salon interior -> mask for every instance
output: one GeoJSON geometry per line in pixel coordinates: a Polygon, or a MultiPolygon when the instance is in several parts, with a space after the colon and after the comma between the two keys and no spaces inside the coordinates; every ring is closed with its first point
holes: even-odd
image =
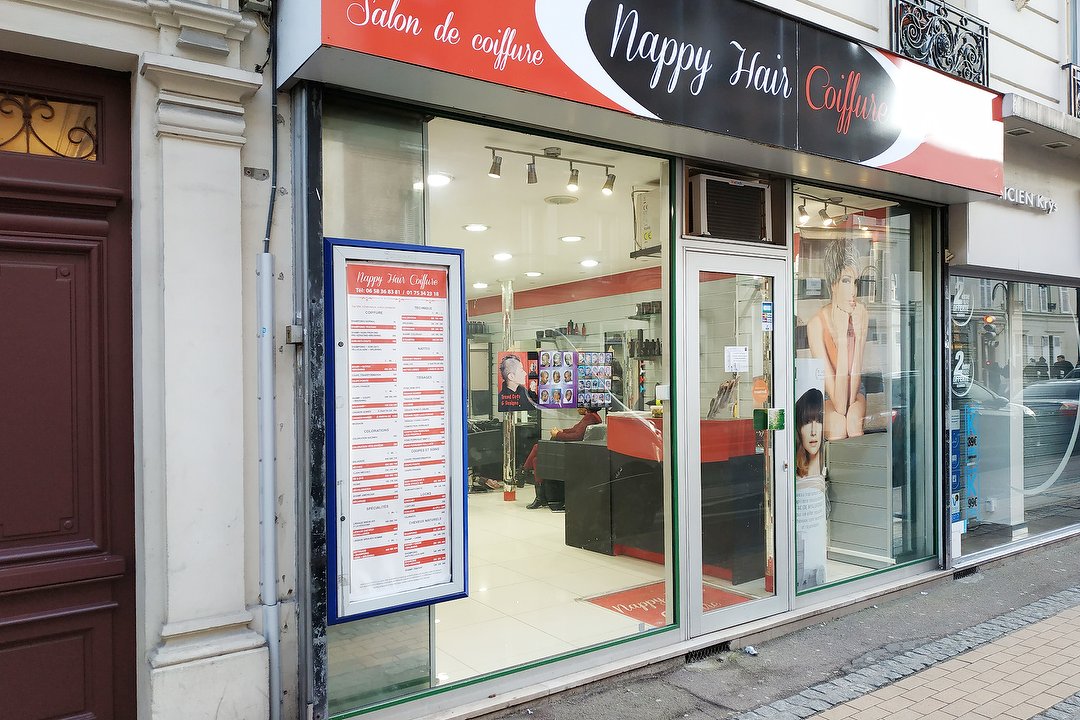
{"type": "MultiPolygon", "coordinates": [[[[427,120],[423,148],[427,177],[413,179],[414,202],[423,203],[429,244],[464,249],[467,312],[468,454],[468,597],[328,628],[330,711],[340,712],[661,631],[672,625],[675,593],[672,528],[676,514],[664,411],[673,355],[668,345],[672,196],[667,159],[443,118],[427,120]],[[524,353],[532,409],[508,413],[499,411],[500,352],[524,353]],[[597,413],[579,440],[555,440],[553,434],[579,424],[584,407],[597,413]],[[536,503],[539,480],[549,504],[536,503]]],[[[778,254],[782,288],[757,273],[701,271],[692,293],[695,358],[690,380],[701,421],[701,492],[690,532],[699,532],[701,610],[724,612],[759,599],[789,600],[777,572],[794,574],[809,546],[788,557],[785,527],[800,520],[772,510],[790,502],[790,493],[775,486],[768,435],[754,424],[753,408],[786,403],[792,380],[780,367],[811,357],[808,322],[831,295],[824,278],[824,247],[839,236],[858,240],[858,301],[867,305],[873,330],[868,339],[865,436],[826,444],[826,458],[851,492],[829,498],[827,535],[837,539],[850,529],[848,545],[821,549],[822,565],[809,590],[927,556],[933,550],[930,455],[910,429],[928,411],[928,385],[915,369],[928,363],[924,273],[926,217],[888,201],[795,183],[791,195],[773,195],[775,233],[793,247],[778,254]],[[775,358],[772,310],[795,300],[777,319],[795,324],[794,337],[775,358]],[[880,487],[864,487],[868,476],[887,477],[880,487]]],[[[334,195],[337,173],[347,173],[353,120],[330,112],[323,127],[327,234],[351,235],[349,212],[367,212],[334,195]]],[[[692,197],[703,181],[689,172],[678,181],[692,197]]],[[[397,141],[387,129],[387,152],[422,152],[397,141]]],[[[751,235],[762,241],[763,210],[751,235]]],[[[379,157],[371,157],[366,172],[377,172],[379,157]]]]}

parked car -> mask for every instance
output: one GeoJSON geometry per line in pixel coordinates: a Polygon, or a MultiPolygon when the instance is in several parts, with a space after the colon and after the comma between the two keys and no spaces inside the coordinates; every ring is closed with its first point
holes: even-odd
{"type": "Polygon", "coordinates": [[[1024,388],[1017,400],[1034,412],[1038,422],[1029,430],[1025,428],[1025,494],[1029,495],[1044,491],[1052,486],[1075,482],[1080,479],[1080,377],[1041,381],[1024,388]]]}

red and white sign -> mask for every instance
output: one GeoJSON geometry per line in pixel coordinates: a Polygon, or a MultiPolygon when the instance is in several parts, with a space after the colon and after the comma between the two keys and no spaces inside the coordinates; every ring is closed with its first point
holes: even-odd
{"type": "Polygon", "coordinates": [[[693,127],[995,194],[1003,190],[1003,136],[999,94],[742,0],[648,2],[644,0],[542,0],[496,3],[483,0],[322,0],[321,39],[323,44],[675,124],[693,127]]]}
{"type": "Polygon", "coordinates": [[[339,508],[347,518],[349,545],[347,549],[350,601],[362,601],[450,582],[450,459],[447,439],[450,381],[450,342],[448,274],[445,269],[346,261],[348,390],[348,501],[339,508]]]}

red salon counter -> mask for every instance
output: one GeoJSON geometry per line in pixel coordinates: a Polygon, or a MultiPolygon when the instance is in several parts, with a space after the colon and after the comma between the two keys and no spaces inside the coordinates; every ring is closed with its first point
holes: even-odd
{"type": "MultiPolygon", "coordinates": [[[[659,563],[664,562],[663,421],[645,413],[608,413],[606,441],[572,443],[540,441],[536,470],[543,479],[565,482],[566,544],[612,555],[627,555],[659,563]]],[[[702,449],[702,511],[704,560],[708,573],[729,579],[736,584],[763,577],[765,564],[764,534],[763,455],[755,452],[756,436],[751,419],[700,421],[702,449]]]]}

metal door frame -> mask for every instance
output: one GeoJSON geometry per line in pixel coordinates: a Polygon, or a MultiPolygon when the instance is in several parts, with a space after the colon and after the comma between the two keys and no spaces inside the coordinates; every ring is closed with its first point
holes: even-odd
{"type": "Polygon", "coordinates": [[[683,589],[680,609],[689,637],[695,637],[787,611],[793,603],[793,494],[789,486],[790,429],[793,416],[791,343],[792,307],[790,259],[786,248],[755,248],[744,245],[684,239],[680,250],[677,275],[679,306],[678,327],[683,328],[683,341],[676,350],[681,392],[677,410],[680,432],[678,438],[680,508],[681,582],[683,589]],[[773,338],[773,407],[786,409],[787,427],[773,434],[773,469],[774,595],[705,614],[700,605],[702,578],[700,452],[697,429],[700,416],[699,379],[698,272],[703,270],[744,275],[763,275],[773,278],[774,327],[773,338]]]}

